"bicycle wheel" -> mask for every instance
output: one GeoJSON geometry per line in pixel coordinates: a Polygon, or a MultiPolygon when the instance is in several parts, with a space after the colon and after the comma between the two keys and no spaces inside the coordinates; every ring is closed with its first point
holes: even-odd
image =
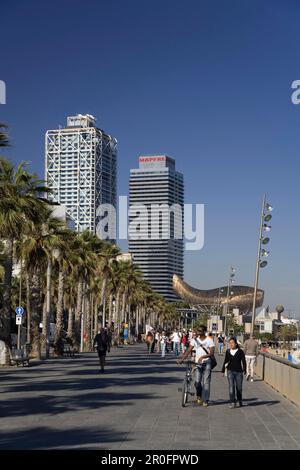
{"type": "Polygon", "coordinates": [[[188,401],[188,383],[186,378],[185,377],[183,381],[182,396],[182,407],[185,407],[188,401]]]}

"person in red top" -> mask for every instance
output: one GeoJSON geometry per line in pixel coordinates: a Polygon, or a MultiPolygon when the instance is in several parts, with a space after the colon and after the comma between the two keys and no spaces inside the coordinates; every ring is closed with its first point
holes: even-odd
{"type": "Polygon", "coordinates": [[[187,334],[185,329],[183,329],[181,337],[181,351],[183,355],[186,350],[187,348],[187,334]]]}
{"type": "Polygon", "coordinates": [[[269,353],[267,352],[269,352],[268,345],[267,344],[263,344],[261,348],[261,352],[269,353]]]}

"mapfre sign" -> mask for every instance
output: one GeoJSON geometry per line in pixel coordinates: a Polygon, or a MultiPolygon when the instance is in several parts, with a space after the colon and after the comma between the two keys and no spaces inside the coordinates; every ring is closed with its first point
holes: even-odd
{"type": "Polygon", "coordinates": [[[143,163],[165,161],[166,159],[166,157],[164,156],[160,156],[146,157],[143,156],[139,157],[139,162],[143,163]]]}

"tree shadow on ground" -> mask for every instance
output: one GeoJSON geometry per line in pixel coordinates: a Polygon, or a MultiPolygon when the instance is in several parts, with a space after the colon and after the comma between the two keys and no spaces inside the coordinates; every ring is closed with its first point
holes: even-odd
{"type": "Polygon", "coordinates": [[[74,429],[55,429],[48,427],[33,427],[29,430],[8,431],[0,431],[0,450],[33,450],[54,448],[57,449],[75,449],[84,446],[85,449],[95,449],[97,448],[108,449],[110,443],[114,443],[129,440],[126,433],[122,433],[116,432],[108,428],[86,428],[82,427],[74,429]]]}
{"type": "Polygon", "coordinates": [[[159,398],[146,393],[132,393],[96,392],[94,393],[86,393],[82,394],[61,396],[49,395],[22,397],[16,399],[2,400],[1,404],[0,413],[0,418],[8,418],[18,416],[29,416],[41,414],[56,415],[66,412],[82,410],[91,410],[93,413],[102,408],[128,406],[133,406],[136,401],[142,399],[146,400],[159,398]]]}
{"type": "Polygon", "coordinates": [[[71,371],[64,375],[58,376],[49,376],[48,379],[40,381],[34,380],[19,384],[15,382],[9,386],[4,385],[5,393],[42,392],[58,392],[63,391],[70,392],[96,390],[101,390],[108,387],[133,387],[137,387],[145,385],[149,387],[154,386],[160,386],[182,382],[182,377],[178,377],[166,375],[152,375],[143,368],[134,372],[130,369],[122,370],[122,376],[118,370],[107,371],[101,376],[98,371],[94,371],[86,372],[87,378],[84,374],[71,371]]]}

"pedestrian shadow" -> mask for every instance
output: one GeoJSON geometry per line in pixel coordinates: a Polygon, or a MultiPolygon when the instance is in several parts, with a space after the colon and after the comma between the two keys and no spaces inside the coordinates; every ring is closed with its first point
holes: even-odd
{"type": "MultiPolygon", "coordinates": [[[[280,401],[278,400],[260,400],[260,399],[256,397],[251,397],[253,398],[244,398],[243,401],[243,407],[264,406],[271,406],[280,403],[280,401]]],[[[229,405],[231,403],[230,400],[226,399],[220,399],[218,400],[212,400],[211,402],[211,406],[225,405],[229,405]]]]}
{"type": "MultiPolygon", "coordinates": [[[[231,403],[229,399],[218,399],[214,400],[211,400],[210,402],[211,406],[215,406],[222,405],[228,404],[227,405],[231,403]]],[[[255,397],[251,397],[253,398],[247,398],[243,399],[243,402],[245,406],[250,406],[245,404],[248,402],[253,402],[259,399],[255,397]]],[[[198,407],[200,406],[198,405],[197,405],[198,407]]],[[[196,403],[195,404],[196,406],[196,403]]]]}
{"type": "Polygon", "coordinates": [[[251,402],[247,404],[247,407],[252,406],[250,407],[257,406],[270,406],[281,403],[280,402],[280,400],[260,400],[256,402],[251,402]]]}

